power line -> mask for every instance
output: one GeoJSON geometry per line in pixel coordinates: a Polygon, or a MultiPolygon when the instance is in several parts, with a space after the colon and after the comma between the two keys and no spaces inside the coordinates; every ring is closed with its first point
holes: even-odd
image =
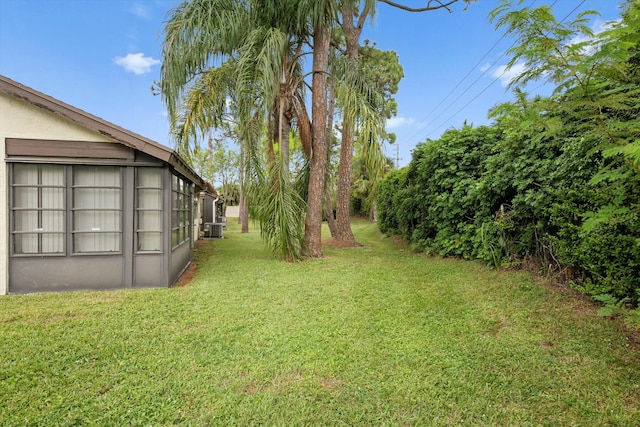
{"type": "MultiPolygon", "coordinates": [[[[515,42],[502,54],[470,85],[434,119],[418,131],[412,135],[409,139],[413,138],[422,132],[439,118],[472,88],[486,73],[494,65],[505,55],[508,50],[515,45],[515,42]]],[[[444,122],[430,132],[428,135],[432,134],[444,126],[457,115],[465,109],[494,84],[503,77],[507,70],[505,69],[502,73],[493,80],[478,93],[462,107],[458,110],[444,122]]],[[[454,88],[421,122],[423,122],[449,97],[472,72],[478,64],[477,62],[471,70],[454,88]]],[[[562,23],[568,18],[586,2],[586,0],[582,0],[559,22],[562,23]]],[[[481,62],[495,47],[506,35],[505,33],[490,49],[479,62],[481,62]]],[[[556,0],[549,6],[553,9],[558,0],[556,0]]],[[[536,0],[535,0],[527,7],[530,7],[534,4],[536,0]]]]}
{"type": "MultiPolygon", "coordinates": [[[[471,69],[468,72],[448,94],[429,112],[425,118],[420,121],[419,124],[423,123],[443,104],[470,75],[473,71],[474,72],[481,63],[506,36],[506,32],[483,56],[477,63],[473,65],[471,69]]],[[[408,138],[411,139],[419,134],[431,124],[431,122],[426,125],[408,138]]],[[[458,100],[456,99],[454,103],[458,100]]],[[[437,115],[436,119],[439,117],[437,115]]],[[[505,55],[503,54],[501,57],[505,55]]]]}
{"type": "MultiPolygon", "coordinates": [[[[483,61],[497,46],[506,36],[508,33],[504,33],[491,47],[471,68],[467,73],[456,85],[419,123],[419,124],[423,123],[445,102],[478,67],[483,61]]],[[[452,102],[443,110],[434,119],[418,130],[406,139],[410,140],[421,133],[437,120],[440,117],[463,96],[465,95],[472,86],[480,80],[495,63],[505,55],[506,51],[505,51],[491,64],[482,73],[474,82],[470,85],[452,102]]],[[[532,0],[530,4],[526,7],[531,7],[535,4],[537,0],[532,0]]],[[[511,48],[516,43],[514,42],[507,50],[511,48]]],[[[555,0],[553,4],[554,4],[558,1],[555,0]]]]}

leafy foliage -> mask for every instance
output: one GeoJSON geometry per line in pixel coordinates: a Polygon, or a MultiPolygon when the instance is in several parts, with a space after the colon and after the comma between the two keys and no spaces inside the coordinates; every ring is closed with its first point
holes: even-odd
{"type": "Polygon", "coordinates": [[[637,305],[640,297],[640,171],[638,167],[640,136],[640,75],[638,71],[640,38],[640,4],[630,2],[620,22],[611,24],[608,30],[596,35],[586,25],[586,14],[567,24],[556,21],[548,7],[517,10],[506,0],[492,13],[495,20],[518,37],[520,44],[512,49],[512,65],[521,59],[527,62],[526,70],[516,81],[516,85],[538,78],[547,78],[557,85],[556,93],[550,98],[530,98],[517,86],[514,102],[496,106],[490,115],[496,122],[489,128],[465,128],[447,132],[438,141],[429,141],[416,149],[407,171],[392,173],[382,184],[378,202],[381,231],[407,238],[416,249],[440,254],[482,259],[495,265],[513,264],[527,258],[536,259],[543,270],[556,269],[572,279],[575,287],[593,296],[607,295],[614,300],[637,305]],[[591,37],[580,43],[573,41],[579,36],[591,37]]]}

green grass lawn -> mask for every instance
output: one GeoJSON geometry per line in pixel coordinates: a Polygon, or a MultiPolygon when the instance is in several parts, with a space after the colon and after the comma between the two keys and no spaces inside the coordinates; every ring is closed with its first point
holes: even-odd
{"type": "Polygon", "coordinates": [[[570,294],[539,285],[525,273],[499,272],[477,263],[416,255],[379,233],[375,225],[355,221],[354,230],[363,247],[347,249],[325,248],[325,258],[290,264],[270,259],[256,231],[244,236],[233,223],[222,240],[211,241],[197,251],[198,272],[188,286],[169,289],[18,295],[0,297],[0,424],[9,426],[96,425],[469,425],[637,426],[640,422],[640,349],[628,340],[618,322],[597,317],[593,308],[570,294]]]}

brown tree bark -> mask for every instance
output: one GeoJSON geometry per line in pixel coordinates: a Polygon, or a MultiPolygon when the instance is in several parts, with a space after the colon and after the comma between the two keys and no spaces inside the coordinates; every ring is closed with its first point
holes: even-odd
{"type": "MultiPolygon", "coordinates": [[[[336,199],[336,233],[333,237],[344,246],[358,246],[350,226],[350,201],[351,177],[354,143],[354,122],[346,117],[343,120],[341,148],[336,199]]],[[[358,21],[354,24],[355,14],[352,2],[345,1],[342,10],[343,19],[342,26],[346,39],[346,52],[350,59],[357,60],[359,56],[359,39],[369,10],[365,8],[358,17],[358,21]]]]}
{"type": "Polygon", "coordinates": [[[325,182],[325,192],[324,196],[325,210],[325,215],[327,219],[327,223],[332,237],[333,237],[337,234],[336,223],[334,215],[333,205],[331,195],[331,189],[327,182],[325,182]]]}
{"type": "Polygon", "coordinates": [[[248,204],[246,199],[241,192],[239,207],[239,221],[241,224],[241,233],[249,233],[249,226],[248,219],[249,221],[248,208],[248,204]]]}
{"type": "Polygon", "coordinates": [[[303,102],[297,102],[295,106],[296,118],[301,141],[302,148],[306,158],[310,159],[312,155],[312,128],[306,108],[303,102]]]}
{"type": "Polygon", "coordinates": [[[335,89],[335,79],[330,77],[328,93],[327,120],[327,165],[325,177],[325,192],[324,196],[325,210],[325,215],[331,236],[334,237],[337,235],[337,228],[334,215],[333,204],[331,196],[330,163],[330,153],[333,148],[333,121],[336,98],[335,89]]]}
{"type": "Polygon", "coordinates": [[[320,23],[315,26],[313,39],[314,43],[313,58],[313,72],[312,83],[313,87],[312,100],[312,155],[310,163],[310,175],[308,191],[307,210],[305,220],[305,231],[306,255],[312,257],[323,257],[321,240],[324,181],[327,159],[326,129],[327,95],[327,80],[330,38],[330,28],[320,23]]]}
{"type": "Polygon", "coordinates": [[[239,216],[238,221],[241,226],[241,233],[249,233],[248,214],[248,203],[244,193],[244,189],[248,166],[247,165],[247,152],[244,141],[240,140],[240,172],[239,176],[240,180],[239,209],[239,216]]]}

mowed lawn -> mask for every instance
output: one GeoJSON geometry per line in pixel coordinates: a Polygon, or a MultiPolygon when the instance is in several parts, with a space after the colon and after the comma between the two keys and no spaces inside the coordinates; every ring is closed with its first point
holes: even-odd
{"type": "Polygon", "coordinates": [[[9,426],[106,425],[330,425],[472,425],[635,426],[640,424],[640,348],[627,338],[618,322],[598,317],[593,307],[570,294],[537,283],[525,273],[496,271],[478,263],[417,255],[379,233],[375,225],[357,221],[353,227],[363,247],[347,249],[326,248],[324,258],[292,264],[273,260],[264,249],[257,230],[243,236],[233,223],[225,233],[225,239],[208,242],[197,250],[198,272],[188,285],[171,289],[19,295],[0,297],[0,424],[9,426]]]}

